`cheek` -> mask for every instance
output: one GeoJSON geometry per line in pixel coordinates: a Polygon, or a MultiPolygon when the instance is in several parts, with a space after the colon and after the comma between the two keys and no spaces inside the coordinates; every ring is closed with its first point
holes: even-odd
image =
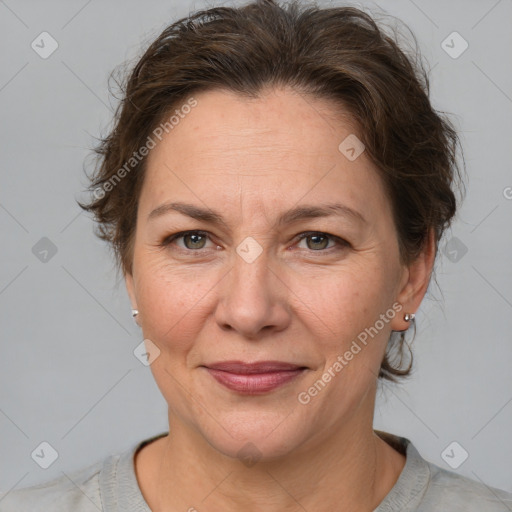
{"type": "Polygon", "coordinates": [[[213,288],[218,281],[215,272],[202,272],[200,280],[197,276],[199,271],[182,268],[177,268],[157,260],[139,266],[137,301],[141,313],[144,335],[165,349],[182,350],[188,348],[193,342],[201,328],[211,300],[213,288]]]}
{"type": "Polygon", "coordinates": [[[346,340],[352,335],[356,334],[370,322],[373,323],[389,306],[390,297],[385,273],[377,262],[368,259],[364,262],[354,262],[338,268],[325,269],[310,276],[301,276],[290,283],[290,287],[303,305],[304,313],[310,317],[312,322],[316,322],[318,326],[317,331],[322,332],[322,326],[328,339],[339,341],[346,340]]]}
{"type": "Polygon", "coordinates": [[[390,278],[384,266],[370,257],[366,261],[339,269],[314,280],[309,280],[309,286],[305,280],[298,296],[308,298],[304,301],[315,314],[310,316],[311,320],[307,328],[316,336],[315,349],[324,363],[321,372],[330,372],[334,385],[329,386],[331,393],[345,397],[348,383],[351,389],[363,389],[374,380],[379,368],[389,336],[391,316],[383,323],[380,317],[390,311],[393,299],[390,290],[390,278]]]}

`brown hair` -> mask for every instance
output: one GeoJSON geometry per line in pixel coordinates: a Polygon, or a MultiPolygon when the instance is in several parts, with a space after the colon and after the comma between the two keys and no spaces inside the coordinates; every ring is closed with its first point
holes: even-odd
{"type": "MultiPolygon", "coordinates": [[[[424,247],[430,233],[434,232],[437,252],[440,238],[456,213],[456,200],[452,187],[455,181],[462,184],[457,160],[458,136],[448,119],[433,108],[429,100],[429,79],[417,50],[409,56],[399,46],[399,42],[378,25],[370,15],[354,7],[319,8],[315,5],[302,5],[296,0],[280,7],[274,0],[258,0],[239,8],[218,7],[200,11],[169,25],[148,48],[123,82],[122,99],[116,111],[113,130],[94,148],[100,162],[91,178],[91,203],[80,205],[95,215],[98,236],[111,243],[120,269],[129,274],[132,268],[132,248],[139,195],[143,179],[146,159],[137,152],[146,145],[157,127],[168,119],[171,111],[196,92],[223,88],[254,99],[266,86],[290,86],[302,93],[329,100],[344,110],[354,120],[367,154],[379,171],[391,202],[399,242],[401,263],[410,264],[424,247]]],[[[405,333],[393,333],[379,373],[380,378],[396,381],[396,377],[409,375],[412,365],[412,352],[409,367],[401,370],[405,333]],[[392,364],[392,348],[401,361],[396,365],[392,364]],[[400,334],[397,345],[394,334],[400,334]]]]}

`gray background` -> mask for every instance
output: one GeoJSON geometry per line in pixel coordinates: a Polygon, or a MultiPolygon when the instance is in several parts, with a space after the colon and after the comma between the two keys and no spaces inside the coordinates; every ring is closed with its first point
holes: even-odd
{"type": "MultiPolygon", "coordinates": [[[[0,225],[2,235],[0,277],[1,356],[0,361],[0,490],[41,482],[99,460],[167,428],[166,406],[149,370],[132,355],[142,336],[132,321],[123,282],[116,281],[112,260],[104,244],[93,237],[91,220],[76,206],[86,183],[82,167],[95,138],[108,128],[115,100],[108,97],[107,74],[122,61],[135,58],[145,46],[168,23],[202,6],[204,2],[150,1],[0,1],[0,67],[1,151],[0,225]],[[30,456],[41,441],[48,441],[60,455],[54,464],[44,471],[30,456]],[[44,60],[31,47],[31,42],[45,30],[60,44],[56,52],[44,60]],[[58,248],[42,262],[31,250],[45,236],[58,248]]],[[[434,1],[390,0],[377,3],[359,2],[356,6],[379,7],[405,21],[415,33],[432,70],[432,100],[436,108],[452,113],[462,136],[469,178],[467,198],[444,242],[450,244],[436,264],[439,288],[432,287],[417,316],[418,334],[413,344],[416,372],[407,383],[394,387],[384,384],[379,394],[374,426],[412,439],[424,457],[449,470],[440,453],[455,440],[470,454],[456,472],[512,492],[512,342],[512,201],[510,151],[512,130],[511,1],[434,1]],[[455,30],[469,42],[469,47],[457,60],[447,55],[440,43],[455,30]]]]}

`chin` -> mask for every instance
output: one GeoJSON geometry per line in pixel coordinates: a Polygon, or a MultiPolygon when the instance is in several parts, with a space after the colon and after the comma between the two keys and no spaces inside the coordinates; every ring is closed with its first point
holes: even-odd
{"type": "Polygon", "coordinates": [[[285,456],[302,444],[308,436],[305,421],[299,421],[296,415],[283,412],[273,414],[268,412],[255,411],[242,413],[231,412],[222,417],[216,418],[218,423],[213,420],[208,426],[204,425],[198,429],[209,444],[218,451],[228,457],[240,459],[242,463],[248,466],[260,461],[271,460],[285,456]]]}

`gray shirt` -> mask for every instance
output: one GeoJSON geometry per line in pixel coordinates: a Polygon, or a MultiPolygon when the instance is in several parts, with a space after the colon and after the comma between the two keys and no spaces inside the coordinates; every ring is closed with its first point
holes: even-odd
{"type": "MultiPolygon", "coordinates": [[[[134,462],[135,452],[144,445],[167,434],[166,432],[134,444],[125,452],[109,456],[102,461],[39,485],[0,493],[0,512],[151,512],[139,488],[135,473],[134,462]]],[[[423,459],[409,439],[379,431],[375,431],[381,438],[406,455],[406,463],[396,483],[374,512],[512,512],[512,493],[497,489],[441,468],[423,459]]]]}

